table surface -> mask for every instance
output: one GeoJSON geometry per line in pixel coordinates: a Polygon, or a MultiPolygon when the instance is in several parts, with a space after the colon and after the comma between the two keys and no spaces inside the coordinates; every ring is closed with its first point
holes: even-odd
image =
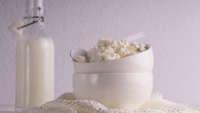
{"type": "Polygon", "coordinates": [[[16,113],[18,112],[15,112],[15,110],[14,106],[6,106],[0,105],[0,113],[16,113]]]}
{"type": "MultiPolygon", "coordinates": [[[[13,106],[6,106],[0,105],[0,113],[18,113],[16,112],[15,111],[15,107],[13,106]]],[[[200,107],[200,105],[199,105],[196,107],[200,107]]]]}

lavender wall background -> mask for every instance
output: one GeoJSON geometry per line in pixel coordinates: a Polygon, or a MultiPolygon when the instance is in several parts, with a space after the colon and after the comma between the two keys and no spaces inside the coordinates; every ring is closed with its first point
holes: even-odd
{"type": "MultiPolygon", "coordinates": [[[[176,102],[200,105],[200,49],[200,0],[45,0],[46,18],[45,24],[46,22],[47,31],[54,41],[55,45],[55,98],[63,93],[72,91],[72,76],[73,70],[71,60],[69,53],[73,48],[80,48],[89,49],[96,43],[99,38],[103,38],[122,39],[133,34],[141,31],[145,32],[147,36],[144,38],[137,41],[151,44],[153,47],[155,59],[155,66],[153,71],[154,77],[154,92],[161,92],[165,99],[176,102]]],[[[10,25],[12,20],[20,19],[24,16],[25,4],[25,0],[0,0],[0,80],[0,105],[14,105],[15,97],[15,50],[17,37],[9,32],[6,28],[10,25]]]]}

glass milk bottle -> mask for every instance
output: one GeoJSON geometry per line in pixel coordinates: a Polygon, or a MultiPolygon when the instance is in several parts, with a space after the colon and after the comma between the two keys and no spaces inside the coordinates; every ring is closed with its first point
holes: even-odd
{"type": "Polygon", "coordinates": [[[44,20],[43,16],[44,12],[43,4],[43,0],[26,0],[27,4],[26,15],[25,19],[27,19],[27,25],[20,27],[22,28],[23,27],[24,29],[23,34],[20,38],[17,43],[16,58],[16,96],[15,105],[16,111],[21,111],[29,109],[34,107],[38,107],[44,104],[49,101],[52,101],[54,98],[54,44],[51,38],[47,36],[46,32],[45,31],[44,20]]]}

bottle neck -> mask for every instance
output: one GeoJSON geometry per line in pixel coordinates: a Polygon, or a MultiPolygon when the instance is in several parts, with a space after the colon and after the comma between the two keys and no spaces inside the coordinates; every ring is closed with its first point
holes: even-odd
{"type": "MultiPolygon", "coordinates": [[[[44,13],[43,0],[27,0],[26,3],[26,17],[33,17],[35,16],[40,17],[44,15],[44,13]]],[[[25,27],[23,35],[26,37],[47,37],[45,29],[44,22],[39,22],[41,21],[37,22],[26,27],[25,27]]],[[[31,19],[27,19],[25,24],[32,23],[30,22],[36,21],[40,18],[29,18],[31,19]]]]}
{"type": "Polygon", "coordinates": [[[27,0],[26,3],[26,12],[25,10],[26,16],[44,16],[44,11],[43,0],[27,0]]]}
{"type": "MultiPolygon", "coordinates": [[[[23,34],[23,36],[28,37],[39,37],[37,38],[42,37],[47,37],[47,34],[46,34],[44,22],[38,22],[29,26],[25,27],[23,34]]],[[[34,20],[28,20],[29,23],[33,21],[34,20]]]]}

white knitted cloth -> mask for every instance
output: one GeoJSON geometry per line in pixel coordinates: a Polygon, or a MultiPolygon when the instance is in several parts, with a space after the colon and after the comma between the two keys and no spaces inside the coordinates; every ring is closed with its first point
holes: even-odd
{"type": "Polygon", "coordinates": [[[129,110],[115,109],[111,109],[107,108],[103,105],[95,101],[87,100],[76,100],[76,99],[73,93],[65,93],[56,99],[56,100],[49,102],[38,108],[35,108],[27,112],[32,113],[200,113],[200,108],[195,107],[190,105],[180,104],[172,102],[162,99],[162,95],[160,93],[156,93],[152,94],[150,99],[143,105],[138,109],[129,110]]]}

